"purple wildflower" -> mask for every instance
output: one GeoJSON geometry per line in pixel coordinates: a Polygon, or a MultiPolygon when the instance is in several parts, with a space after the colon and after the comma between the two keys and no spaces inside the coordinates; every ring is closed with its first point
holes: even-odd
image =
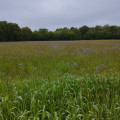
{"type": "Polygon", "coordinates": [[[52,45],[51,47],[55,48],[55,49],[59,46],[52,45]]]}
{"type": "Polygon", "coordinates": [[[107,68],[103,63],[102,65],[95,68],[97,72],[103,71],[103,70],[107,68]]]}
{"type": "Polygon", "coordinates": [[[77,63],[73,63],[72,66],[72,68],[79,68],[80,69],[79,65],[77,63]]]}
{"type": "Polygon", "coordinates": [[[93,51],[91,49],[87,48],[85,50],[84,48],[84,53],[91,53],[93,51]]]}
{"type": "Polygon", "coordinates": [[[67,63],[67,67],[68,66],[71,64],[67,63]]]}

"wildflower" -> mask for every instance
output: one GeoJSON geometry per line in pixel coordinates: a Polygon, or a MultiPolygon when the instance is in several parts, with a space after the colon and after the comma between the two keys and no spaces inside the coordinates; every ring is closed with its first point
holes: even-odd
{"type": "Polygon", "coordinates": [[[83,50],[85,54],[90,53],[97,53],[97,51],[87,48],[83,50]]]}
{"type": "Polygon", "coordinates": [[[100,67],[99,66],[95,68],[98,73],[100,71],[100,67]]]}
{"type": "Polygon", "coordinates": [[[72,66],[72,68],[79,68],[80,69],[79,65],[77,63],[73,63],[72,66]]]}
{"type": "Polygon", "coordinates": [[[92,53],[92,50],[88,48],[86,48],[85,50],[84,48],[84,53],[92,53]]]}
{"type": "Polygon", "coordinates": [[[67,67],[68,66],[71,64],[67,63],[67,67]]]}
{"type": "Polygon", "coordinates": [[[56,49],[58,47],[54,45],[50,46],[56,49]]]}
{"type": "Polygon", "coordinates": [[[103,63],[102,65],[95,68],[97,72],[103,71],[103,70],[107,68],[103,63]]]}
{"type": "Polygon", "coordinates": [[[19,66],[21,69],[23,67],[23,63],[20,63],[19,66]]]}

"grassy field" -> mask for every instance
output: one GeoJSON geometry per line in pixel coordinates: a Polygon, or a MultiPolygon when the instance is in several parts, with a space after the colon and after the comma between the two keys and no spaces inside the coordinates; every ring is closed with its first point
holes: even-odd
{"type": "Polygon", "coordinates": [[[57,42],[53,41],[47,42],[8,42],[0,43],[0,120],[60,120],[120,120],[120,55],[120,41],[114,40],[95,40],[91,40],[87,41],[71,41],[57,42]]]}

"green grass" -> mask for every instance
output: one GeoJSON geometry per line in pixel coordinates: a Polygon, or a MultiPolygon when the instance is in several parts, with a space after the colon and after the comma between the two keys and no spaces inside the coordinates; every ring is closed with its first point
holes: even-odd
{"type": "Polygon", "coordinates": [[[112,74],[108,76],[92,75],[93,76],[86,75],[83,77],[77,77],[73,75],[67,74],[64,75],[61,80],[51,81],[43,79],[40,79],[36,80],[32,79],[14,82],[15,83],[2,82],[0,83],[1,87],[1,89],[0,93],[2,96],[0,99],[0,119],[18,120],[20,119],[24,120],[31,119],[31,120],[35,119],[35,120],[39,119],[44,120],[44,119],[55,120],[74,120],[83,119],[87,120],[94,119],[112,119],[119,120],[120,118],[120,84],[120,79],[118,75],[117,76],[111,73],[112,74]]]}
{"type": "Polygon", "coordinates": [[[3,120],[28,120],[26,119],[35,120],[80,120],[116,120],[120,119],[120,59],[120,41],[112,40],[114,41],[106,41],[84,41],[62,42],[22,42],[0,43],[0,119],[3,120]]]}

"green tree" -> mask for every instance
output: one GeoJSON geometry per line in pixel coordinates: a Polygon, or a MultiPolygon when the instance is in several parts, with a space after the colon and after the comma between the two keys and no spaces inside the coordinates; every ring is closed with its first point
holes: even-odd
{"type": "Polygon", "coordinates": [[[30,28],[28,27],[24,27],[20,30],[22,30],[22,38],[24,41],[28,41],[32,40],[32,32],[30,28]]]}
{"type": "Polygon", "coordinates": [[[19,24],[13,23],[8,23],[7,26],[7,33],[6,31],[7,36],[7,40],[10,41],[20,41],[21,39],[21,30],[19,26],[17,25],[19,24]]]}
{"type": "Polygon", "coordinates": [[[7,30],[8,32],[7,26],[7,22],[5,21],[0,21],[0,41],[7,41],[7,30]]]}
{"type": "Polygon", "coordinates": [[[86,34],[89,30],[89,27],[88,27],[84,25],[84,27],[83,25],[80,29],[79,27],[79,39],[85,39],[86,34]]]}

